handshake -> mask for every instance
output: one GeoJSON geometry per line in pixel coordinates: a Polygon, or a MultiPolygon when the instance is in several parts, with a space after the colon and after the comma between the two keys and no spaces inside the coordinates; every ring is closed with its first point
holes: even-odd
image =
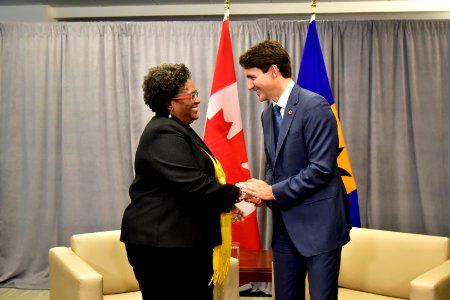
{"type": "MultiPolygon", "coordinates": [[[[252,178],[245,182],[236,183],[236,186],[240,188],[240,192],[238,200],[236,201],[237,203],[243,201],[243,200],[249,203],[253,203],[257,207],[265,205],[267,201],[271,201],[275,200],[272,191],[272,186],[261,180],[256,179],[252,178]]],[[[233,222],[239,221],[243,219],[243,212],[235,205],[232,210],[233,214],[233,222]]]]}
{"type": "Polygon", "coordinates": [[[254,204],[258,207],[264,205],[267,201],[271,201],[275,199],[272,192],[272,186],[261,180],[256,179],[252,178],[245,182],[236,183],[236,186],[240,188],[240,194],[238,202],[244,200],[254,204]]]}

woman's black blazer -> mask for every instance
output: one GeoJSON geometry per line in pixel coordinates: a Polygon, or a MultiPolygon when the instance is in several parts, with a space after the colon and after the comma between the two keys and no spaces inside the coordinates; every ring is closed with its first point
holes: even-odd
{"type": "Polygon", "coordinates": [[[216,181],[215,176],[214,166],[210,159],[205,153],[210,151],[193,129],[174,118],[154,116],[147,125],[141,137],[137,150],[135,160],[135,178],[129,189],[131,201],[124,213],[121,231],[121,241],[132,244],[166,248],[183,247],[212,247],[221,243],[220,222],[220,212],[229,212],[238,197],[239,190],[236,186],[229,184],[222,185],[216,181]]]}

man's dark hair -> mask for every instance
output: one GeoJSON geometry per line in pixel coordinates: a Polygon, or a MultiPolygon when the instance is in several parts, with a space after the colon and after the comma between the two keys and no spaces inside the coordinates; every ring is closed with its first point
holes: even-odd
{"type": "Polygon", "coordinates": [[[255,45],[249,49],[239,57],[239,64],[245,69],[254,68],[254,67],[258,68],[264,72],[267,72],[272,65],[276,65],[284,78],[292,78],[291,64],[289,55],[285,48],[278,42],[273,40],[265,40],[255,45]]]}

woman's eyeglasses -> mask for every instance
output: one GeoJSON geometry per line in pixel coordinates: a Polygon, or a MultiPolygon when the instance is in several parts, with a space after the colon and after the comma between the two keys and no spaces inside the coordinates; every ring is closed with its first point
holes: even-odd
{"type": "Polygon", "coordinates": [[[170,100],[182,100],[191,99],[193,102],[199,95],[199,91],[196,91],[194,92],[189,95],[178,97],[173,98],[170,100]]]}

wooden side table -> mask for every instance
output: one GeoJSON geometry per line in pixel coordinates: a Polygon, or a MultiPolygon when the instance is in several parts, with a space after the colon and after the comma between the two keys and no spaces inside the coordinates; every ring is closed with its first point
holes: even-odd
{"type": "Polygon", "coordinates": [[[239,270],[239,285],[241,286],[250,282],[272,282],[272,266],[273,256],[271,250],[246,250],[240,249],[239,270]]]}

